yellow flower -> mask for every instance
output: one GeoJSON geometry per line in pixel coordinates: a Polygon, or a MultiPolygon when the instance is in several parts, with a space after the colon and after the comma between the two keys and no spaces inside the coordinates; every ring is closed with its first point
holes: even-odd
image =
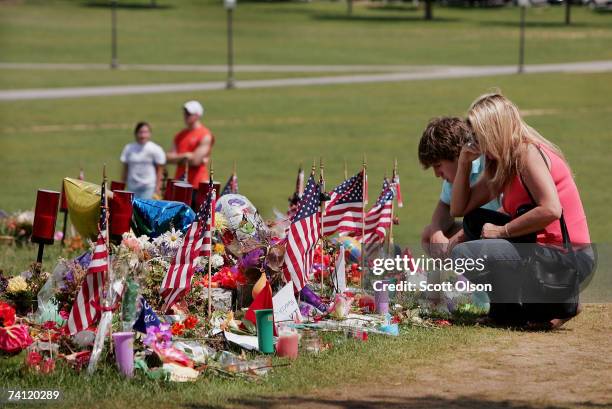
{"type": "Polygon", "coordinates": [[[225,230],[227,227],[227,221],[225,217],[220,213],[216,213],[215,216],[215,229],[219,231],[225,230]]]}
{"type": "Polygon", "coordinates": [[[214,245],[213,250],[215,253],[220,254],[224,254],[225,250],[224,244],[218,243],[214,245]]]}
{"type": "Polygon", "coordinates": [[[27,291],[28,287],[28,285],[24,278],[20,276],[16,276],[10,279],[9,279],[7,287],[7,292],[12,293],[16,293],[23,292],[27,291]]]}

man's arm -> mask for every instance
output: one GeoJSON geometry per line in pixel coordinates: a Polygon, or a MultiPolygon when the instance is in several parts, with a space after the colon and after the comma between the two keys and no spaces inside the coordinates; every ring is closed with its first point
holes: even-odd
{"type": "Polygon", "coordinates": [[[161,195],[161,190],[163,175],[163,170],[164,166],[162,165],[156,165],[156,181],[155,194],[160,195],[161,195]]]}
{"type": "Polygon", "coordinates": [[[177,153],[176,148],[174,145],[172,150],[167,152],[166,155],[166,162],[175,164],[180,163],[187,159],[191,156],[191,152],[183,153],[177,153]]]}
{"type": "Polygon", "coordinates": [[[202,164],[207,164],[208,155],[209,155],[211,147],[212,136],[210,134],[204,137],[196,149],[191,153],[190,157],[187,158],[191,166],[198,166],[202,164]]]}

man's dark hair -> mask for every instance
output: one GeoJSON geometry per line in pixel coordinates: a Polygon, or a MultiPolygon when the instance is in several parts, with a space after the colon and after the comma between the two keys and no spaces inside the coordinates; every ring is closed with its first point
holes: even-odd
{"type": "Polygon", "coordinates": [[[430,120],[420,140],[418,150],[419,160],[425,169],[443,160],[453,161],[458,157],[462,147],[468,142],[471,134],[470,128],[465,121],[457,117],[443,117],[430,120]]]}

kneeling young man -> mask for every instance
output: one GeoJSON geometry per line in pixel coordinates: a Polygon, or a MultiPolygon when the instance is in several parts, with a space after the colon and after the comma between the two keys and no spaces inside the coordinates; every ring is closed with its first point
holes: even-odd
{"type": "MultiPolygon", "coordinates": [[[[471,132],[464,120],[456,117],[440,117],[430,121],[421,137],[418,150],[419,160],[425,169],[433,168],[435,176],[443,179],[442,189],[439,200],[433,212],[431,223],[424,228],[421,236],[421,240],[424,251],[429,255],[439,257],[445,255],[450,247],[459,242],[463,241],[463,232],[461,223],[455,221],[450,212],[450,204],[452,192],[452,185],[457,171],[459,154],[463,146],[471,140],[471,132]]],[[[474,184],[478,179],[485,166],[483,155],[472,162],[470,184],[474,184]]],[[[494,200],[481,207],[493,210],[498,210],[500,206],[498,200],[494,200]]]]}

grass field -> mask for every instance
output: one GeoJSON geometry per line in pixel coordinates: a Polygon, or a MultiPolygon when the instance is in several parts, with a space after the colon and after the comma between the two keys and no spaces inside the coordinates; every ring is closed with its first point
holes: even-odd
{"type": "MultiPolygon", "coordinates": [[[[383,7],[381,3],[356,2],[353,17],[347,17],[345,2],[246,2],[240,2],[235,13],[236,64],[459,64],[470,65],[513,64],[517,62],[519,10],[515,7],[482,9],[434,7],[434,21],[422,21],[423,11],[408,5],[383,7]]],[[[110,61],[110,11],[105,1],[71,0],[26,0],[0,2],[0,62],[58,62],[105,63],[110,61]]],[[[126,5],[118,10],[119,59],[121,63],[198,64],[225,64],[226,30],[225,13],[219,1],[205,0],[158,0],[159,5],[166,8],[152,9],[129,6],[148,4],[148,0],[134,0],[121,3],[126,5]]],[[[598,13],[584,7],[573,7],[573,26],[564,26],[564,11],[562,7],[539,7],[528,10],[526,61],[530,63],[545,63],[605,59],[612,58],[612,19],[609,13],[598,13]]]]}
{"type": "MultiPolygon", "coordinates": [[[[416,147],[428,119],[442,115],[463,115],[474,98],[492,88],[501,88],[521,109],[528,123],[562,148],[572,166],[588,218],[592,241],[609,242],[612,225],[609,216],[612,144],[611,118],[612,73],[525,75],[378,84],[342,85],[12,102],[0,102],[0,208],[8,211],[33,208],[37,188],[59,189],[63,176],[76,176],[83,166],[87,181],[100,182],[102,165],[108,164],[111,179],[119,178],[119,152],[132,138],[132,126],[142,119],[153,125],[154,139],[166,149],[181,126],[181,104],[188,99],[201,99],[207,110],[205,121],[218,138],[213,154],[217,179],[224,183],[236,160],[241,191],[269,218],[274,207],[284,211],[300,162],[308,169],[314,159],[325,158],[328,188],[342,181],[345,159],[352,173],[359,169],[363,153],[367,153],[371,202],[377,194],[382,178],[398,157],[405,207],[397,210],[401,224],[394,229],[398,244],[416,243],[440,192],[441,181],[418,165],[416,147]]],[[[538,380],[531,383],[561,391],[546,373],[529,370],[527,356],[543,356],[550,373],[574,373],[594,384],[604,377],[589,377],[588,362],[602,364],[609,355],[609,342],[598,341],[586,352],[581,335],[609,321],[609,315],[581,315],[581,328],[551,335],[534,346],[531,335],[496,329],[455,326],[443,329],[405,328],[399,338],[372,337],[367,343],[343,342],[320,358],[302,357],[289,367],[278,368],[265,383],[255,385],[209,377],[193,385],[163,384],[141,378],[125,382],[109,363],[91,380],[62,368],[53,376],[37,377],[20,372],[21,357],[0,361],[0,386],[27,388],[62,387],[65,397],[56,407],[122,408],[127,406],[200,408],[233,406],[232,398],[253,399],[254,406],[272,407],[264,400],[276,395],[333,394],[345,386],[400,385],[398,389],[417,383],[418,368],[436,368],[442,360],[470,366],[462,357],[481,357],[484,377],[466,381],[497,378],[493,369],[501,364],[518,373],[517,379],[499,390],[518,387],[532,374],[538,380]],[[486,348],[509,340],[534,350],[506,357],[511,364],[489,363],[486,348]],[[582,354],[560,371],[553,367],[559,356],[545,355],[552,340],[567,358],[567,345],[582,354]],[[560,337],[572,335],[571,346],[560,337]]],[[[434,8],[435,22],[422,21],[422,11],[409,6],[357,3],[353,17],[346,17],[344,2],[252,2],[239,3],[236,13],[237,64],[428,64],[467,65],[515,64],[518,51],[518,10],[512,7],[497,9],[434,8]]],[[[0,62],[105,63],[109,61],[109,9],[99,1],[0,1],[0,62]]],[[[142,8],[149,0],[133,0],[119,11],[120,62],[135,64],[223,64],[225,60],[225,15],[219,1],[158,0],[159,10],[142,8]]],[[[573,26],[564,27],[562,7],[528,9],[527,63],[547,63],[612,59],[612,15],[575,6],[573,26]]],[[[0,89],[208,81],[225,79],[223,74],[170,72],[35,70],[0,69],[0,89]]],[[[0,268],[11,274],[23,271],[35,256],[35,248],[0,247],[0,268]]],[[[460,407],[535,408],[547,403],[537,392],[527,405],[516,405],[500,394],[492,402],[460,407]]],[[[239,79],[323,75],[327,73],[237,73],[239,79]]],[[[61,253],[57,245],[46,249],[44,268],[50,270],[61,253]]],[[[430,379],[446,393],[450,378],[442,371],[430,379]]]]}
{"type": "Polygon", "coordinates": [[[31,208],[37,188],[59,188],[62,177],[78,175],[79,165],[83,165],[87,180],[98,181],[103,163],[109,164],[111,178],[119,177],[118,156],[124,144],[130,141],[132,125],[142,119],[152,122],[155,140],[168,149],[172,136],[181,127],[180,104],[188,98],[200,98],[207,108],[206,124],[218,135],[214,155],[216,174],[223,182],[228,177],[233,159],[237,161],[241,191],[255,203],[264,215],[270,216],[273,206],[283,209],[292,190],[296,171],[300,162],[309,167],[315,157],[324,156],[329,187],[341,182],[345,158],[352,173],[360,167],[362,154],[367,152],[372,197],[377,194],[378,186],[385,171],[390,171],[394,157],[398,157],[406,206],[398,211],[402,224],[395,230],[399,241],[416,241],[421,228],[428,219],[440,189],[440,183],[430,171],[423,171],[416,160],[416,148],[421,132],[430,118],[440,115],[464,115],[471,101],[482,92],[498,86],[524,110],[530,123],[563,148],[573,168],[591,224],[591,235],[597,241],[607,240],[612,225],[605,216],[610,197],[607,181],[612,176],[608,161],[612,152],[611,135],[607,125],[610,114],[609,96],[612,91],[612,74],[551,74],[383,84],[307,87],[267,90],[242,90],[187,94],[171,94],[45,101],[26,101],[0,104],[0,160],[4,165],[4,177],[0,179],[1,207],[7,210],[31,208]]]}

